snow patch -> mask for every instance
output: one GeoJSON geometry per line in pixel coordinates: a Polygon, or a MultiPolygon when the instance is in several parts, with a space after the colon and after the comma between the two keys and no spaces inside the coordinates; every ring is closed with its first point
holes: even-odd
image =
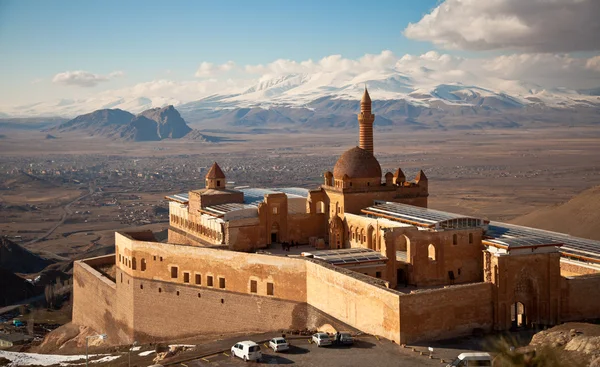
{"type": "MultiPolygon", "coordinates": [[[[85,362],[86,355],[58,355],[46,354],[24,353],[4,351],[0,350],[0,357],[4,358],[10,361],[7,367],[29,366],[33,365],[38,366],[46,366],[57,365],[66,366],[79,365],[85,362]],[[81,362],[74,364],[68,362],[81,362]]],[[[119,358],[119,356],[112,356],[104,354],[100,354],[98,355],[89,355],[89,359],[91,363],[109,362],[119,358]]]]}

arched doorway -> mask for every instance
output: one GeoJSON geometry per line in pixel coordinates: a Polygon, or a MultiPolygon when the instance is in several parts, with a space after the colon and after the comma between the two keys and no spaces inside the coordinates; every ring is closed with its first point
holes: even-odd
{"type": "Polygon", "coordinates": [[[519,328],[526,327],[527,323],[526,310],[524,303],[520,302],[515,302],[511,307],[511,320],[513,328],[519,328]]]}
{"type": "Polygon", "coordinates": [[[367,229],[367,248],[371,249],[375,249],[374,233],[374,229],[370,224],[369,227],[367,229]]]}
{"type": "Polygon", "coordinates": [[[329,244],[330,248],[338,249],[342,248],[343,243],[344,239],[344,224],[339,216],[335,215],[331,220],[330,225],[330,239],[329,244]]]}
{"type": "Polygon", "coordinates": [[[278,243],[280,238],[279,233],[279,226],[277,222],[274,222],[271,227],[271,243],[278,243]]]}

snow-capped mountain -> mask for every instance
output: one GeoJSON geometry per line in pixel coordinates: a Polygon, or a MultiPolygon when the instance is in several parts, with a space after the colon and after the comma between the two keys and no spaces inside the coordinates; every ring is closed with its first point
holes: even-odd
{"type": "Polygon", "coordinates": [[[447,78],[434,70],[421,67],[413,70],[400,71],[393,69],[382,71],[320,71],[312,73],[299,73],[261,78],[253,84],[210,94],[206,92],[200,99],[191,94],[189,98],[178,100],[159,96],[137,97],[101,97],[78,100],[65,100],[21,106],[1,111],[12,116],[56,116],[71,117],[100,109],[121,109],[137,113],[150,108],[175,105],[189,123],[208,127],[289,125],[318,126],[351,126],[356,124],[355,114],[359,109],[358,103],[366,84],[374,102],[377,125],[407,125],[420,128],[443,127],[496,126],[509,127],[532,123],[595,124],[600,122],[600,97],[593,90],[582,92],[561,88],[550,89],[522,81],[476,77],[467,73],[447,78]],[[440,81],[453,78],[464,83],[440,81]]]}

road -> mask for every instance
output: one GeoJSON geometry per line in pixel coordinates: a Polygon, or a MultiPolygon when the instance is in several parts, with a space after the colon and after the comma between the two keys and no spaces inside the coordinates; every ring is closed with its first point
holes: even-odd
{"type": "Polygon", "coordinates": [[[24,246],[27,246],[43,240],[52,234],[57,228],[63,224],[68,216],[72,214],[70,206],[78,201],[83,199],[93,194],[95,190],[90,182],[89,187],[89,192],[81,196],[66,204],[63,208],[64,213],[62,215],[60,221],[56,223],[56,224],[45,233],[41,236],[35,239],[28,242],[24,243],[24,246]]]}

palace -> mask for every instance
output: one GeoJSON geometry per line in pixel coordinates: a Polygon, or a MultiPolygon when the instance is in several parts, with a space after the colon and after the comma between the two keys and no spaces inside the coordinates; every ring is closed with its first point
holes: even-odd
{"type": "Polygon", "coordinates": [[[322,185],[317,189],[229,187],[224,172],[215,161],[205,177],[205,188],[169,196],[170,225],[167,243],[156,242],[151,232],[116,233],[116,254],[76,262],[74,268],[74,292],[73,323],[109,333],[118,342],[165,340],[213,332],[265,331],[318,328],[327,323],[338,329],[352,329],[381,336],[398,343],[446,338],[484,331],[557,324],[564,321],[600,318],[600,242],[468,216],[428,209],[428,179],[422,170],[410,181],[400,168],[384,174],[374,154],[372,102],[365,87],[359,114],[359,145],[341,154],[332,171],[324,172],[322,185]],[[299,244],[284,252],[281,243],[299,244]]]}

